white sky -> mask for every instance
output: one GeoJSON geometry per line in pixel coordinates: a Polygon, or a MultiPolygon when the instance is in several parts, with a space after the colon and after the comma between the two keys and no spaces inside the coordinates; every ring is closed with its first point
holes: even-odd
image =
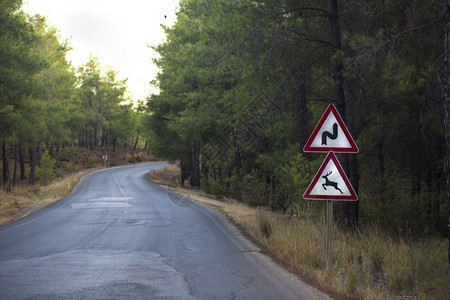
{"type": "Polygon", "coordinates": [[[179,0],[43,0],[23,0],[23,10],[29,14],[39,14],[47,17],[50,25],[56,27],[60,32],[62,40],[68,39],[73,49],[68,54],[68,58],[76,68],[88,61],[90,53],[99,58],[103,67],[110,66],[114,69],[119,71],[119,79],[128,78],[128,86],[134,101],[146,98],[150,93],[156,91],[151,89],[149,82],[154,79],[157,69],[151,60],[157,54],[146,45],[156,46],[164,40],[165,36],[160,24],[170,26],[176,21],[176,12],[178,8],[179,0]]]}

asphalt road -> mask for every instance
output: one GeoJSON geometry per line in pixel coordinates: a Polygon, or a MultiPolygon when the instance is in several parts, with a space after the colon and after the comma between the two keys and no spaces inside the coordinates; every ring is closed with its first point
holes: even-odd
{"type": "Polygon", "coordinates": [[[53,204],[20,220],[0,227],[0,299],[212,299],[328,299],[325,295],[304,284],[274,264],[240,234],[221,214],[206,206],[173,194],[166,189],[150,182],[146,178],[150,169],[162,168],[163,162],[109,169],[87,175],[77,186],[72,194],[53,204]]]}

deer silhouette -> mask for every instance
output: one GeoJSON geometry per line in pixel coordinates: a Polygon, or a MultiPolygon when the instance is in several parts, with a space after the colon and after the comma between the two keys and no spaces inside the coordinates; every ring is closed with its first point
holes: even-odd
{"type": "Polygon", "coordinates": [[[339,188],[338,187],[338,183],[336,182],[330,181],[328,178],[329,175],[332,174],[332,170],[325,175],[321,177],[325,179],[325,183],[323,184],[322,185],[325,190],[327,190],[326,187],[326,186],[330,186],[335,188],[335,189],[340,191],[341,194],[343,194],[342,190],[339,188]]]}

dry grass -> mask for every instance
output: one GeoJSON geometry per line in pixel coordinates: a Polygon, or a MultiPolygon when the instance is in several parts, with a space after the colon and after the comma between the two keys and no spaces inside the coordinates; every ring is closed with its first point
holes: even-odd
{"type": "Polygon", "coordinates": [[[176,165],[169,164],[164,166],[164,168],[158,170],[154,170],[149,173],[149,179],[156,183],[168,186],[169,184],[174,178],[179,176],[180,172],[179,171],[179,167],[176,165]]]}
{"type": "Polygon", "coordinates": [[[69,194],[80,179],[83,176],[96,169],[88,169],[72,174],[68,174],[64,177],[59,178],[54,180],[49,184],[45,186],[33,185],[35,186],[23,185],[17,185],[14,189],[13,193],[9,192],[0,191],[0,225],[16,220],[23,217],[52,203],[69,194]]]}
{"type": "Polygon", "coordinates": [[[414,241],[405,234],[395,238],[389,237],[374,226],[358,233],[348,233],[340,231],[335,225],[333,229],[332,251],[333,263],[328,267],[325,260],[326,246],[326,230],[325,217],[305,216],[289,216],[272,212],[259,208],[251,208],[230,199],[215,199],[199,191],[184,189],[171,185],[179,172],[177,166],[168,166],[158,171],[152,171],[148,177],[152,180],[167,185],[176,192],[191,199],[211,205],[219,209],[246,234],[276,260],[301,277],[330,293],[337,298],[378,299],[449,299],[449,267],[447,259],[447,240],[436,236],[414,241]]]}

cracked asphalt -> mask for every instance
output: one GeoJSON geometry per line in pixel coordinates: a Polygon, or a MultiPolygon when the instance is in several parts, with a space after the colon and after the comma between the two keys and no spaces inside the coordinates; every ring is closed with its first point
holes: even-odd
{"type": "Polygon", "coordinates": [[[147,180],[148,170],[161,168],[165,163],[153,163],[141,165],[116,168],[99,171],[86,176],[77,186],[72,194],[51,205],[20,220],[0,227],[0,299],[323,299],[329,298],[280,268],[264,255],[218,212],[202,204],[183,205],[184,199],[147,180]]]}

